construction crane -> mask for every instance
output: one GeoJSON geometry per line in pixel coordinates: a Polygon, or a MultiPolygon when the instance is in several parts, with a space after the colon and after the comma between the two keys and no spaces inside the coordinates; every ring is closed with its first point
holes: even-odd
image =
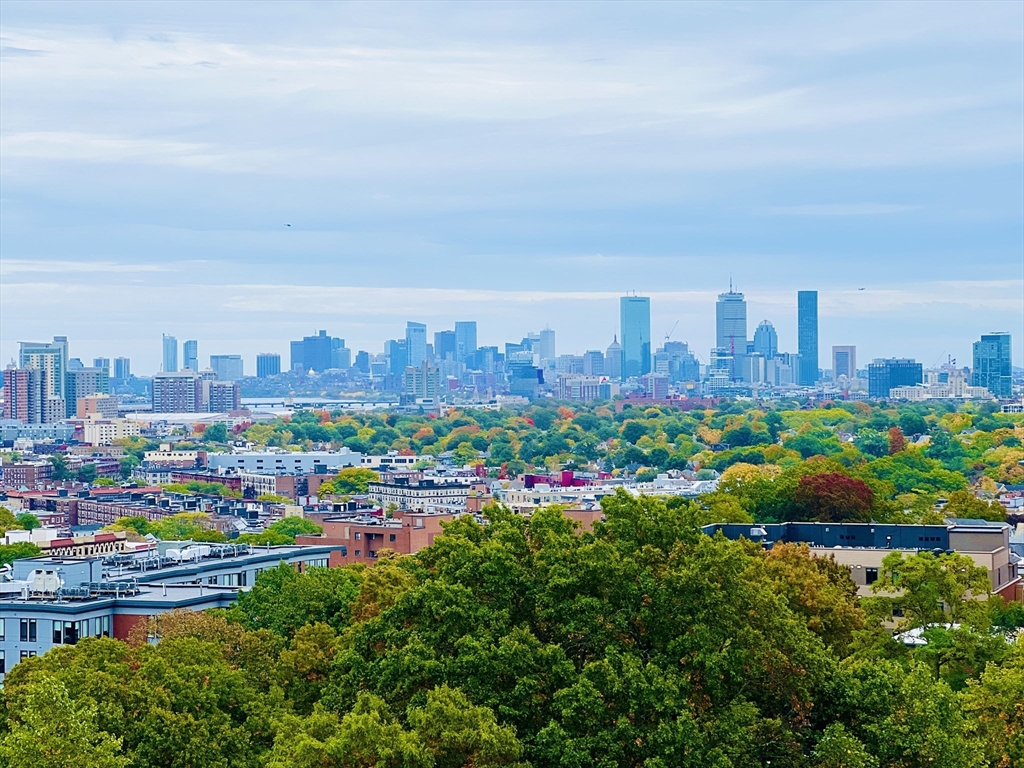
{"type": "Polygon", "coordinates": [[[669,332],[666,333],[664,338],[667,343],[679,324],[679,320],[677,320],[669,332]]]}

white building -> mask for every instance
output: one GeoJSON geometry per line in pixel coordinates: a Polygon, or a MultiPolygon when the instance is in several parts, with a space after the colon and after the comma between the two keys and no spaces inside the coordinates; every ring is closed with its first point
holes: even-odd
{"type": "Polygon", "coordinates": [[[290,472],[314,475],[317,471],[334,473],[346,467],[360,466],[362,454],[344,448],[337,452],[276,452],[272,451],[219,454],[209,454],[207,459],[209,468],[216,470],[226,470],[231,469],[253,473],[279,473],[290,472]]]}
{"type": "Polygon", "coordinates": [[[463,479],[425,478],[418,481],[401,480],[389,483],[379,482],[370,482],[368,489],[368,497],[385,508],[393,507],[397,509],[420,512],[435,511],[460,511],[465,509],[471,485],[463,479]]]}
{"type": "Polygon", "coordinates": [[[141,433],[140,425],[136,422],[121,418],[108,419],[96,418],[88,418],[83,421],[83,441],[93,446],[110,445],[119,440],[134,437],[138,437],[141,433]]]}

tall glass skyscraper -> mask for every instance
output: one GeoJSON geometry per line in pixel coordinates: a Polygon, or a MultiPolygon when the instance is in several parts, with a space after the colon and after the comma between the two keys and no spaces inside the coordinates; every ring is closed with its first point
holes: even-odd
{"type": "Polygon", "coordinates": [[[199,371],[198,356],[198,344],[197,340],[186,340],[183,345],[183,359],[184,367],[194,371],[199,371]]]}
{"type": "Polygon", "coordinates": [[[427,357],[427,328],[425,324],[409,321],[406,328],[407,362],[407,366],[420,367],[427,357]]]}
{"type": "Polygon", "coordinates": [[[1012,381],[1011,334],[1004,332],[982,334],[980,341],[973,343],[973,356],[972,385],[987,387],[993,395],[1000,398],[1010,398],[1012,394],[1012,381]]]}
{"type": "Polygon", "coordinates": [[[165,335],[162,336],[162,370],[167,373],[176,372],[178,369],[178,343],[176,337],[165,335]]]}
{"type": "Polygon", "coordinates": [[[767,320],[763,320],[756,328],[753,339],[753,351],[763,356],[765,360],[773,359],[778,353],[778,338],[776,330],[771,322],[767,320]]]}
{"type": "Polygon", "coordinates": [[[476,352],[477,348],[477,323],[474,321],[461,321],[455,323],[455,359],[459,362],[464,362],[476,352]]]}
{"type": "Polygon", "coordinates": [[[622,380],[651,373],[650,297],[625,296],[620,298],[620,326],[623,364],[622,369],[622,380]]]}
{"type": "Polygon", "coordinates": [[[818,346],[818,296],[817,291],[798,291],[798,351],[800,355],[800,366],[798,384],[802,386],[814,386],[818,378],[819,355],[818,346]]]}
{"type": "Polygon", "coordinates": [[[730,285],[730,292],[719,294],[716,306],[716,348],[726,351],[729,355],[745,354],[747,349],[747,308],[743,293],[733,291],[730,285]]]}

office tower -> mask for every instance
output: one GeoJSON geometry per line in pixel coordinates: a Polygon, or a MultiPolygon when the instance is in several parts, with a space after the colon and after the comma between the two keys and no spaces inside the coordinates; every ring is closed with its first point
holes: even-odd
{"type": "Polygon", "coordinates": [[[302,368],[306,371],[324,372],[331,367],[332,357],[332,340],[325,330],[319,330],[316,335],[304,337],[302,343],[302,368]]]}
{"type": "Polygon", "coordinates": [[[535,350],[539,353],[539,357],[542,363],[546,361],[554,360],[556,357],[556,352],[555,331],[549,328],[544,328],[539,335],[539,343],[535,350]]]}
{"type": "Polygon", "coordinates": [[[599,350],[587,350],[583,356],[583,375],[602,376],[605,374],[605,354],[599,350]]]}
{"type": "Polygon", "coordinates": [[[406,396],[412,399],[436,399],[440,392],[440,379],[439,370],[428,361],[424,361],[417,366],[407,366],[404,373],[403,392],[406,396]]]}
{"type": "Polygon", "coordinates": [[[399,340],[390,340],[385,343],[385,353],[388,359],[388,373],[395,376],[404,376],[405,370],[408,365],[407,343],[405,339],[399,340]]]}
{"type": "Polygon", "coordinates": [[[420,367],[427,357],[426,325],[418,322],[408,321],[406,329],[406,339],[407,366],[420,367]]]}
{"type": "Polygon", "coordinates": [[[85,366],[81,359],[77,357],[72,357],[74,358],[69,358],[67,368],[68,371],[79,370],[83,369],[85,366]]]}
{"type": "Polygon", "coordinates": [[[342,342],[341,346],[332,347],[331,368],[338,370],[347,370],[351,368],[351,350],[344,345],[344,339],[334,340],[342,342]]]}
{"type": "Polygon", "coordinates": [[[687,342],[671,341],[666,341],[663,347],[655,357],[658,363],[655,372],[668,375],[670,382],[675,383],[685,381],[699,381],[700,377],[699,363],[694,355],[689,351],[687,342]]]}
{"type": "Polygon", "coordinates": [[[199,371],[198,352],[198,344],[197,340],[186,340],[183,345],[183,367],[195,371],[199,371]]]}
{"type": "Polygon", "coordinates": [[[126,357],[119,357],[114,359],[114,378],[120,380],[125,380],[131,377],[130,364],[130,359],[126,357]]]}
{"type": "Polygon", "coordinates": [[[160,372],[154,375],[152,382],[152,396],[153,412],[162,413],[189,413],[200,412],[203,407],[204,380],[194,372],[188,371],[181,372],[160,372]]]}
{"type": "Polygon", "coordinates": [[[454,330],[438,331],[434,335],[434,353],[438,360],[442,361],[456,359],[456,351],[457,347],[456,334],[454,330]]]}
{"type": "Polygon", "coordinates": [[[354,364],[354,368],[358,371],[364,374],[370,374],[370,357],[367,351],[360,350],[356,353],[354,364]]]}
{"type": "Polygon", "coordinates": [[[162,336],[162,371],[169,373],[177,372],[178,368],[178,345],[176,337],[165,335],[162,336]]]}
{"type": "Polygon", "coordinates": [[[456,360],[459,362],[466,362],[466,359],[474,354],[478,348],[477,343],[477,323],[474,321],[462,321],[455,323],[456,345],[456,360]]]}
{"type": "Polygon", "coordinates": [[[622,380],[639,376],[650,372],[651,363],[650,300],[649,297],[627,296],[620,298],[620,330],[622,337],[622,380]]]}
{"type": "Polygon", "coordinates": [[[18,419],[27,424],[37,424],[43,422],[43,407],[46,394],[45,380],[47,375],[45,369],[33,368],[17,368],[9,367],[3,371],[3,419],[18,419]]]}
{"type": "Polygon", "coordinates": [[[763,320],[756,328],[753,339],[752,352],[762,355],[766,360],[774,358],[778,353],[778,338],[776,330],[771,322],[767,320],[763,320]]]}
{"type": "Polygon", "coordinates": [[[617,340],[617,336],[615,336],[612,343],[607,349],[605,356],[605,375],[614,380],[622,380],[623,356],[622,348],[617,340]]]}
{"type": "Polygon", "coordinates": [[[1012,361],[1011,334],[1004,332],[996,332],[982,335],[980,341],[973,343],[973,360],[972,385],[986,387],[995,397],[1004,399],[1012,397],[1012,361]]]}
{"type": "Polygon", "coordinates": [[[70,418],[77,413],[77,401],[90,395],[110,393],[110,384],[107,369],[91,367],[68,371],[66,375],[65,400],[65,415],[70,418]]]}
{"type": "Polygon", "coordinates": [[[814,386],[818,379],[819,373],[818,328],[818,296],[817,291],[798,291],[798,352],[801,357],[799,377],[799,386],[814,386]]]}
{"type": "Polygon", "coordinates": [[[67,336],[54,336],[53,342],[21,342],[19,353],[19,367],[23,369],[33,368],[45,371],[44,388],[44,397],[65,397],[65,378],[69,363],[67,336]]]}
{"type": "Polygon", "coordinates": [[[256,360],[257,378],[264,378],[279,375],[281,371],[281,356],[276,353],[258,353],[256,360]]]}
{"type": "Polygon", "coordinates": [[[845,376],[849,380],[856,379],[856,347],[852,345],[832,346],[832,360],[833,380],[838,381],[841,376],[845,376]]]}
{"type": "Polygon", "coordinates": [[[106,369],[108,377],[112,376],[111,364],[111,360],[108,358],[104,358],[94,358],[93,367],[106,369]]]}
{"type": "Polygon", "coordinates": [[[303,356],[304,346],[302,341],[290,341],[290,360],[289,371],[303,371],[303,356]]]}
{"type": "Polygon", "coordinates": [[[210,355],[210,367],[214,372],[217,380],[224,381],[236,381],[240,379],[244,376],[244,364],[241,355],[210,355]]]}
{"type": "Polygon", "coordinates": [[[923,365],[911,359],[889,358],[891,359],[875,359],[868,367],[869,397],[879,399],[888,398],[891,389],[904,386],[912,386],[923,382],[923,365]]]}
{"type": "Polygon", "coordinates": [[[743,293],[734,291],[731,285],[728,293],[719,294],[716,306],[716,348],[724,350],[724,354],[735,356],[739,354],[745,354],[747,349],[747,308],[743,293]]]}

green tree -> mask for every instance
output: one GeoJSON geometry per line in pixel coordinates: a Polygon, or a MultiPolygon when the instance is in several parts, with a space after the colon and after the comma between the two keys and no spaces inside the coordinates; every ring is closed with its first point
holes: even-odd
{"type": "Polygon", "coordinates": [[[209,425],[203,430],[202,439],[205,442],[225,443],[228,439],[227,425],[223,422],[216,422],[209,425]]]}
{"type": "Polygon", "coordinates": [[[60,482],[66,481],[71,479],[72,475],[68,467],[64,456],[60,454],[52,454],[49,459],[52,466],[52,476],[55,481],[60,482]]]}
{"type": "Polygon", "coordinates": [[[39,528],[41,525],[39,518],[35,515],[29,512],[21,512],[16,518],[18,525],[22,528],[29,531],[39,528]]]}
{"type": "Polygon", "coordinates": [[[76,478],[79,482],[90,483],[97,478],[97,469],[95,464],[91,463],[87,463],[82,465],[77,474],[76,478]]]}
{"type": "Polygon", "coordinates": [[[39,556],[41,552],[40,548],[35,544],[28,542],[16,542],[9,545],[0,545],[0,566],[12,563],[16,560],[39,556]]]}
{"type": "Polygon", "coordinates": [[[369,483],[379,481],[379,474],[372,470],[356,467],[345,467],[333,479],[324,483],[320,487],[320,495],[347,494],[367,494],[369,483]]]}
{"type": "Polygon", "coordinates": [[[924,627],[932,624],[953,623],[965,623],[978,628],[986,628],[988,624],[987,604],[980,599],[990,594],[991,586],[987,570],[975,564],[969,556],[954,552],[937,555],[930,552],[922,552],[905,558],[902,552],[892,552],[883,559],[878,579],[871,587],[875,593],[895,594],[890,600],[892,606],[899,608],[904,616],[900,624],[905,628],[924,627]]]}
{"type": "Polygon", "coordinates": [[[120,768],[130,765],[131,759],[121,754],[121,739],[97,728],[97,704],[88,700],[80,702],[72,701],[66,687],[56,679],[46,677],[32,683],[22,692],[20,705],[11,712],[8,721],[10,730],[0,739],[0,755],[4,764],[17,768],[33,766],[45,766],[49,768],[79,768],[85,765],[95,768],[120,768]]]}

